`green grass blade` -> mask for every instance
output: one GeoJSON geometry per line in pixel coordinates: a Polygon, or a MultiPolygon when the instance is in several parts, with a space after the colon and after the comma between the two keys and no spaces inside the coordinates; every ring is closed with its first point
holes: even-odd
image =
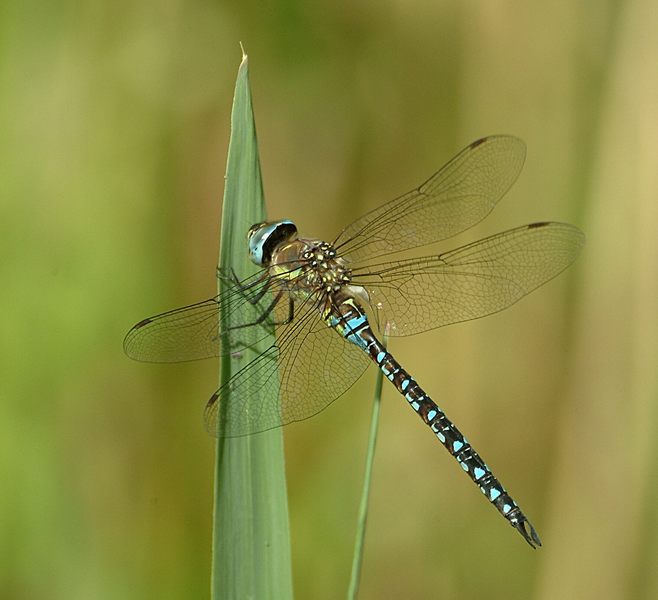
{"type": "MultiPolygon", "coordinates": [[[[359,509],[350,582],[347,596],[348,600],[356,600],[359,586],[363,559],[369,496],[370,492],[380,413],[383,378],[383,372],[379,370],[377,376],[374,394],[365,467],[362,494],[359,509]]],[[[385,335],[382,343],[386,347],[387,339],[385,335]]]]}
{"type": "MultiPolygon", "coordinates": [[[[252,436],[228,439],[219,437],[217,443],[211,589],[213,600],[242,600],[249,598],[285,600],[292,597],[292,575],[282,433],[280,429],[252,436]]],[[[223,208],[220,250],[220,266],[224,269],[233,268],[240,278],[253,273],[256,268],[248,259],[246,247],[246,233],[251,224],[264,220],[264,201],[255,128],[248,79],[248,59],[244,54],[237,76],[232,114],[223,208]]],[[[256,355],[253,350],[245,350],[240,357],[227,356],[221,361],[220,383],[224,383],[256,355]]],[[[219,315],[224,322],[240,317],[238,313],[219,315]]]]}

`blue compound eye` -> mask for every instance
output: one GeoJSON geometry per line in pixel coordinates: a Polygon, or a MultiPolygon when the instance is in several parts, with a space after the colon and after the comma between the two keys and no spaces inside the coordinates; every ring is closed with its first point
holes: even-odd
{"type": "Polygon", "coordinates": [[[260,223],[252,226],[248,232],[248,242],[250,259],[256,264],[260,266],[268,266],[271,260],[274,251],[278,245],[284,242],[291,241],[297,237],[297,229],[293,222],[289,220],[283,220],[281,221],[260,223]]]}

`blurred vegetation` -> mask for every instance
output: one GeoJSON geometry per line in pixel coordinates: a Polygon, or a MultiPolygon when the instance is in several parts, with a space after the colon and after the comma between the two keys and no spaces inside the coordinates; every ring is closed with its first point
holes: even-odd
{"type": "MultiPolygon", "coordinates": [[[[241,39],[247,48],[269,217],[294,217],[303,233],[331,238],[349,220],[418,184],[467,143],[488,133],[513,133],[526,141],[530,152],[520,180],[488,220],[441,249],[521,223],[552,219],[573,222],[585,230],[589,242],[576,266],[504,314],[389,344],[391,349],[472,440],[539,530],[545,548],[533,553],[478,494],[391,388],[385,391],[360,598],[434,598],[641,599],[658,597],[658,242],[658,10],[655,0],[526,2],[516,1],[265,2],[26,2],[6,1],[0,8],[0,308],[5,316],[0,341],[0,441],[0,583],[3,599],[208,598],[214,443],[202,430],[202,407],[216,386],[216,364],[146,365],[130,362],[122,353],[121,338],[132,324],[147,315],[212,296],[231,101],[241,39]]],[[[372,371],[323,415],[285,431],[295,590],[297,598],[342,598],[347,587],[374,375],[372,371]]]]}

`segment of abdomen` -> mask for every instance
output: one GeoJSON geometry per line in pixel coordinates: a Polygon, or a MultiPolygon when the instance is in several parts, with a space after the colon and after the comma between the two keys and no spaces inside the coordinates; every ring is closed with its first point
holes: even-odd
{"type": "Polygon", "coordinates": [[[539,537],[534,529],[518,506],[463,435],[445,414],[381,344],[372,332],[364,312],[353,299],[347,299],[339,304],[339,315],[325,316],[325,320],[341,334],[345,339],[366,351],[384,374],[404,397],[414,410],[430,428],[439,440],[488,499],[514,528],[518,530],[524,538],[533,548],[541,544],[539,537]]]}
{"type": "Polygon", "coordinates": [[[531,546],[542,545],[534,529],[518,506],[463,435],[445,414],[413,379],[385,349],[372,347],[372,352],[378,352],[372,357],[383,373],[395,386],[411,406],[430,428],[439,440],[455,459],[487,498],[508,521],[514,527],[521,533],[531,546]]]}

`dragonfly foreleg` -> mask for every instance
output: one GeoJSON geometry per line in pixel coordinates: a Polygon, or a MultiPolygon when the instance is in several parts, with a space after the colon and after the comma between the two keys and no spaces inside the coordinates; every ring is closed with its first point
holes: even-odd
{"type": "Polygon", "coordinates": [[[224,281],[235,287],[241,293],[245,299],[253,305],[258,304],[262,299],[270,288],[272,284],[272,278],[268,275],[267,271],[263,271],[261,275],[254,280],[244,284],[238,277],[233,268],[230,269],[230,275],[224,274],[221,269],[217,266],[217,278],[224,281]],[[264,282],[263,286],[251,295],[246,292],[259,285],[264,282]]]}
{"type": "MultiPolygon", "coordinates": [[[[279,302],[284,295],[284,290],[280,290],[260,316],[251,322],[238,324],[227,328],[227,331],[233,331],[237,330],[262,324],[272,313],[279,302]]],[[[294,303],[291,297],[289,300],[289,306],[288,315],[283,321],[270,321],[269,325],[284,325],[290,323],[294,317],[294,303]]]]}
{"type": "MultiPolygon", "coordinates": [[[[285,292],[280,291],[265,311],[255,320],[251,322],[239,324],[228,328],[226,331],[232,333],[250,327],[261,325],[272,313],[275,307],[285,292]]],[[[263,327],[273,328],[274,326],[285,325],[291,322],[294,317],[294,301],[289,297],[289,303],[288,314],[286,318],[280,321],[273,320],[263,327]]],[[[230,348],[240,349],[238,352],[244,349],[258,350],[255,345],[244,340],[233,338],[231,335],[230,348]]]]}

